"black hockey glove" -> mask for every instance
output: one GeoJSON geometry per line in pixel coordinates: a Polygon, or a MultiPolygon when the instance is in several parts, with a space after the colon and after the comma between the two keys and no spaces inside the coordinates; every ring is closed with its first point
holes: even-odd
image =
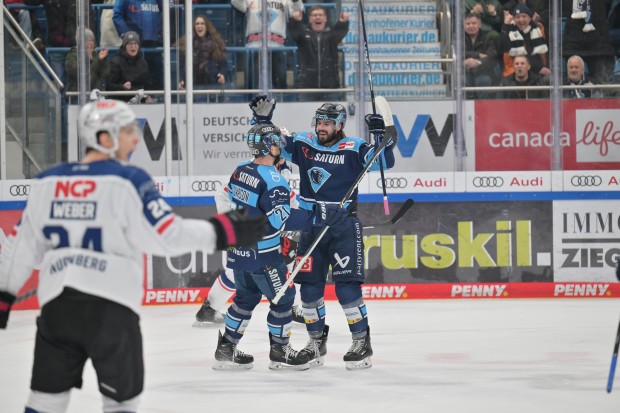
{"type": "Polygon", "coordinates": [[[319,226],[333,226],[337,224],[348,215],[348,211],[336,204],[327,204],[323,202],[317,202],[313,208],[313,224],[319,226]]]}
{"type": "Polygon", "coordinates": [[[253,245],[264,236],[266,228],[266,219],[264,216],[256,217],[250,217],[241,210],[235,210],[222,214],[218,214],[213,216],[209,221],[214,227],[216,232],[216,248],[219,250],[224,250],[232,246],[243,246],[248,247],[253,245]]]}
{"type": "Polygon", "coordinates": [[[275,99],[269,100],[266,95],[258,95],[252,99],[249,105],[253,113],[254,118],[253,119],[254,123],[263,124],[270,124],[275,109],[276,103],[275,99]]]}
{"type": "Polygon", "coordinates": [[[4,329],[6,328],[11,307],[16,297],[13,295],[6,292],[0,292],[0,329],[4,329]]]}
{"type": "Polygon", "coordinates": [[[298,246],[298,242],[290,238],[283,236],[281,238],[281,254],[284,260],[287,265],[294,261],[297,255],[296,251],[298,246]]]}
{"type": "Polygon", "coordinates": [[[620,258],[618,258],[616,270],[616,275],[619,281],[620,281],[620,258]]]}

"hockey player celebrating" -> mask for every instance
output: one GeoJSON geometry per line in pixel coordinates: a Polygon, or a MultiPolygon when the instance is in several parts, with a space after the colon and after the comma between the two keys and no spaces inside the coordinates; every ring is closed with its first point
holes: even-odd
{"type": "Polygon", "coordinates": [[[264,217],[247,217],[237,211],[215,216],[207,221],[182,218],[176,215],[160,194],[150,176],[144,170],[124,164],[142,136],[133,112],[126,103],[112,100],[87,103],[78,114],[78,134],[87,149],[82,162],[61,164],[41,173],[31,181],[31,191],[20,222],[3,246],[0,268],[0,328],[6,327],[10,309],[16,294],[35,268],[39,268],[38,298],[42,307],[37,327],[30,393],[26,413],[65,412],[69,403],[71,388],[81,388],[84,363],[90,358],[97,374],[104,412],[136,412],[143,385],[144,368],[139,312],[143,295],[142,254],[146,252],[159,255],[187,253],[199,248],[211,253],[216,249],[254,244],[265,233],[264,217]]]}
{"type": "Polygon", "coordinates": [[[247,143],[255,159],[241,163],[232,174],[228,186],[229,197],[234,207],[247,209],[250,216],[267,216],[269,224],[265,236],[252,248],[230,248],[227,253],[227,267],[233,269],[236,291],[233,303],[227,310],[224,335],[220,332],[213,366],[215,370],[249,369],[253,367],[253,357],[238,350],[237,346],[249,323],[254,309],[265,295],[270,302],[270,310],[267,317],[270,346],[270,369],[283,369],[305,370],[309,368],[310,354],[295,351],[288,342],[291,334],[292,312],[295,289],[289,288],[277,304],[272,301],[286,282],[288,270],[280,251],[280,232],[285,224],[287,230],[299,230],[313,226],[337,225],[346,215],[346,210],[336,205],[317,204],[314,210],[290,209],[290,188],[287,181],[276,169],[281,153],[281,137],[279,129],[272,125],[256,125],[247,133],[247,143]]]}
{"type": "MultiPolygon", "coordinates": [[[[335,225],[330,227],[295,278],[295,282],[300,283],[302,304],[306,325],[310,338],[302,353],[310,355],[312,365],[323,365],[329,328],[325,321],[324,291],[328,272],[330,266],[338,300],[346,315],[353,342],[344,359],[347,369],[370,368],[372,352],[366,306],[363,300],[361,286],[364,281],[364,263],[363,226],[356,215],[358,193],[356,189],[344,205],[348,211],[348,216],[335,225]]],[[[347,116],[344,106],[340,104],[324,103],[317,110],[312,121],[313,131],[286,136],[282,156],[298,165],[300,172],[300,208],[312,210],[318,202],[330,205],[340,204],[384,137],[385,125],[381,115],[367,115],[366,122],[376,142],[374,147],[361,138],[346,137],[344,132],[347,116]]],[[[263,95],[255,97],[250,104],[256,122],[270,124],[276,102],[263,95]]],[[[298,256],[303,255],[323,229],[314,227],[302,234],[298,249],[298,256]]],[[[396,142],[388,141],[384,152],[377,159],[390,169],[394,164],[393,148],[396,142]]],[[[371,170],[379,169],[379,163],[371,166],[371,170]]]]}
{"type": "MultiPolygon", "coordinates": [[[[224,315],[226,308],[226,304],[235,292],[235,286],[233,270],[228,268],[221,274],[220,274],[211,287],[207,296],[195,316],[196,320],[193,325],[195,327],[206,327],[212,323],[219,324],[224,323],[224,315]]],[[[281,252],[289,270],[292,271],[296,250],[297,242],[293,240],[289,233],[283,233],[281,237],[282,252],[281,252]]],[[[228,195],[228,187],[224,187],[215,194],[215,202],[218,213],[222,214],[234,209],[228,195]]],[[[299,295],[298,288],[295,297],[295,302],[293,306],[293,321],[299,323],[304,323],[304,320],[299,295]]],[[[291,170],[282,158],[275,168],[283,175],[287,182],[290,182],[291,170]]],[[[291,207],[297,208],[299,204],[293,191],[291,191],[290,200],[291,207]]]]}

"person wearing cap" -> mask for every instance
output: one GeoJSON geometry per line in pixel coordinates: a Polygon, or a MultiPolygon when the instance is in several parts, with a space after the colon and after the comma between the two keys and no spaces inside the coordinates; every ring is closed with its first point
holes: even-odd
{"type": "MultiPolygon", "coordinates": [[[[151,76],[148,64],[142,55],[140,48],[141,47],[139,34],[133,31],[128,31],[122,37],[122,43],[121,47],[115,56],[111,59],[109,75],[107,79],[106,87],[108,91],[128,91],[149,90],[151,87],[151,76]]],[[[117,97],[125,101],[129,101],[134,95],[127,95],[117,97]]]]}
{"type": "MultiPolygon", "coordinates": [[[[104,90],[104,82],[109,72],[108,49],[102,49],[96,52],[96,41],[94,33],[89,29],[85,29],[85,47],[89,62],[90,82],[89,91],[95,89],[104,90]]],[[[68,53],[65,59],[65,69],[67,73],[67,80],[66,91],[78,91],[79,68],[78,59],[78,46],[73,46],[68,53]]],[[[79,44],[79,30],[76,36],[76,44],[79,44]]]]}
{"type": "MultiPolygon", "coordinates": [[[[524,4],[528,6],[533,12],[532,18],[535,23],[540,25],[541,24],[546,28],[550,28],[549,21],[549,0],[509,0],[507,1],[503,1],[503,9],[502,14],[503,18],[507,17],[512,18],[512,12],[517,5],[524,4]]],[[[547,32],[547,39],[549,35],[547,32]]]]}
{"type": "Polygon", "coordinates": [[[544,35],[544,26],[534,23],[533,18],[534,12],[525,4],[519,4],[513,9],[512,16],[505,16],[505,23],[502,29],[502,35],[500,39],[500,51],[502,58],[503,67],[502,76],[507,77],[514,73],[513,60],[515,56],[523,55],[527,56],[533,72],[543,77],[548,77],[550,73],[548,65],[548,49],[544,35]]]}

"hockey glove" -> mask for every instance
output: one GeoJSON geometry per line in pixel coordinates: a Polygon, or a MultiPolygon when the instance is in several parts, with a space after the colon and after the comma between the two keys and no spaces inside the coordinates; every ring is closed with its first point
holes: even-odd
{"type": "Polygon", "coordinates": [[[271,123],[272,116],[275,109],[276,103],[275,99],[268,100],[268,97],[265,95],[258,95],[252,99],[249,105],[253,113],[255,123],[262,124],[267,124],[271,123]]]}
{"type": "Polygon", "coordinates": [[[619,281],[620,281],[620,258],[618,258],[616,271],[616,275],[619,281]]]}
{"type": "Polygon", "coordinates": [[[12,305],[15,300],[15,296],[6,292],[0,292],[0,329],[5,329],[7,325],[10,310],[12,305]]]}
{"type": "Polygon", "coordinates": [[[247,247],[255,245],[257,241],[263,237],[266,229],[266,219],[264,216],[256,217],[250,217],[241,210],[234,210],[223,214],[218,214],[213,216],[209,221],[214,227],[216,232],[216,248],[219,250],[224,250],[232,246],[243,246],[247,247]]]}
{"type": "Polygon", "coordinates": [[[317,202],[313,209],[314,218],[313,219],[313,224],[319,226],[334,226],[340,222],[348,215],[348,211],[338,205],[334,204],[327,204],[323,202],[317,202]]]}
{"type": "Polygon", "coordinates": [[[298,246],[298,242],[290,238],[283,236],[281,238],[281,254],[284,260],[287,265],[294,261],[296,257],[296,250],[298,246]]]}

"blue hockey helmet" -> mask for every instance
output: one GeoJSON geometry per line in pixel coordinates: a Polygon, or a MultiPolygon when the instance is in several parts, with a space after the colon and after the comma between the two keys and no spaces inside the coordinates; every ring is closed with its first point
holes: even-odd
{"type": "Polygon", "coordinates": [[[313,118],[311,126],[315,128],[317,120],[327,120],[335,122],[336,126],[339,122],[344,130],[347,118],[347,113],[345,107],[341,104],[328,103],[324,103],[317,109],[314,117],[313,118]]]}
{"type": "Polygon", "coordinates": [[[246,135],[246,141],[252,155],[257,156],[266,156],[270,154],[270,146],[276,146],[280,147],[282,142],[280,129],[273,125],[261,124],[263,125],[256,125],[251,128],[246,135]]]}

